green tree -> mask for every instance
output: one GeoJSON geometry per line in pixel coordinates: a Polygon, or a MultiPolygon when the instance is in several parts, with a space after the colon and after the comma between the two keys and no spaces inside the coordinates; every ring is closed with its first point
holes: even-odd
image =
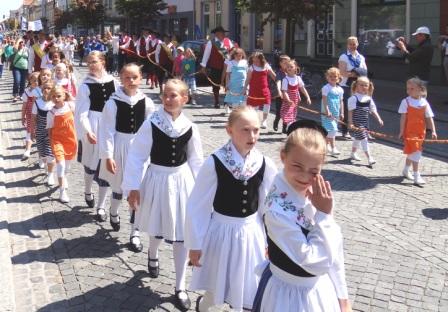
{"type": "Polygon", "coordinates": [[[99,25],[103,23],[105,15],[104,8],[101,0],[76,0],[72,5],[71,12],[77,22],[84,27],[88,29],[95,28],[99,25]]]}
{"type": "Polygon", "coordinates": [[[161,11],[166,10],[168,5],[162,0],[115,0],[116,7],[119,12],[124,15],[129,19],[131,19],[136,22],[138,29],[146,24],[151,20],[162,15],[161,11]]]}
{"type": "Polygon", "coordinates": [[[75,20],[75,15],[74,17],[73,11],[69,10],[63,11],[61,9],[55,8],[54,13],[55,25],[56,31],[60,31],[68,25],[66,24],[73,24],[75,20]]]}
{"type": "Polygon", "coordinates": [[[291,53],[291,45],[290,38],[294,35],[291,33],[294,29],[293,25],[297,24],[302,25],[304,20],[316,19],[322,16],[331,9],[333,5],[340,4],[340,0],[266,0],[262,1],[256,0],[236,0],[236,7],[242,11],[246,11],[257,14],[263,14],[263,21],[261,24],[261,29],[268,23],[277,21],[280,19],[285,19],[287,23],[286,26],[286,52],[291,53]]]}

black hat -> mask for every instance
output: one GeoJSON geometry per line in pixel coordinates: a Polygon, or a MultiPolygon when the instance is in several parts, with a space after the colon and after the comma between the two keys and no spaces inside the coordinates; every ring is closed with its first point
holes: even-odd
{"type": "Polygon", "coordinates": [[[219,32],[224,32],[222,33],[228,32],[230,31],[226,30],[221,26],[218,26],[212,30],[211,31],[212,34],[219,32]]]}
{"type": "Polygon", "coordinates": [[[305,128],[314,129],[318,131],[325,137],[326,137],[328,133],[327,130],[318,123],[316,121],[307,119],[301,119],[303,120],[298,120],[290,124],[287,129],[287,135],[289,135],[294,131],[297,129],[301,128],[305,128]]]}
{"type": "Polygon", "coordinates": [[[151,33],[152,33],[152,29],[148,27],[142,27],[141,29],[142,33],[143,31],[147,31],[151,33]]]}

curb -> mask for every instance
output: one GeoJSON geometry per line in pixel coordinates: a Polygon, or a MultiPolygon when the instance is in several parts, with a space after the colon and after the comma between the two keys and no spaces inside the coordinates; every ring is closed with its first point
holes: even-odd
{"type": "Polygon", "coordinates": [[[15,299],[13,277],[13,270],[11,260],[11,250],[9,233],[9,229],[6,191],[5,180],[5,172],[4,174],[5,167],[4,156],[5,150],[8,145],[7,135],[3,131],[3,121],[0,119],[0,299],[0,312],[10,312],[15,311],[15,299]]]}

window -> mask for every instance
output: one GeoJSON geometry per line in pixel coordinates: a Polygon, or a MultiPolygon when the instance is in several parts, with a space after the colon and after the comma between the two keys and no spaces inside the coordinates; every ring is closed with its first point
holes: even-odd
{"type": "Polygon", "coordinates": [[[215,22],[215,26],[219,26],[222,25],[222,10],[221,1],[217,0],[219,1],[216,1],[216,5],[215,22]]]}
{"type": "Polygon", "coordinates": [[[406,0],[358,0],[358,26],[359,52],[365,55],[391,57],[400,57],[401,53],[395,48],[396,39],[401,36],[404,36],[406,27],[406,0]]]}
{"type": "Polygon", "coordinates": [[[210,4],[208,3],[204,3],[203,6],[203,18],[204,24],[203,22],[204,28],[204,36],[208,36],[206,35],[209,34],[210,28],[210,4]]]}

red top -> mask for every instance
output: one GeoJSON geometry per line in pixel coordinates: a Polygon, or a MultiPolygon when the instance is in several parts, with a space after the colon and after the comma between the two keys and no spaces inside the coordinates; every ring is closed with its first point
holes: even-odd
{"type": "Polygon", "coordinates": [[[252,73],[251,80],[249,86],[249,96],[247,100],[247,104],[253,106],[258,106],[271,103],[271,94],[269,89],[268,78],[268,70],[256,71],[252,66],[252,73]]]}

